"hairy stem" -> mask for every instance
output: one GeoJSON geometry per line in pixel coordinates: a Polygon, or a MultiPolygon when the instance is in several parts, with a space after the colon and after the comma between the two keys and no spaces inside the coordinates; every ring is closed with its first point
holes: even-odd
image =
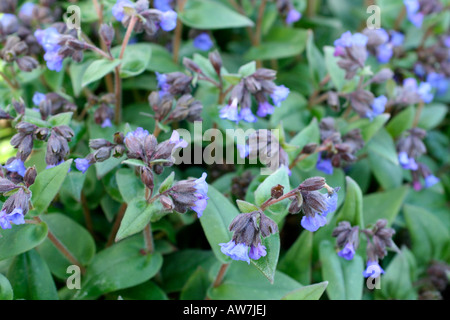
{"type": "Polygon", "coordinates": [[[144,234],[145,243],[146,247],[146,253],[149,254],[153,253],[154,251],[154,245],[152,232],[151,227],[151,223],[148,223],[143,232],[144,234]]]}
{"type": "Polygon", "coordinates": [[[121,222],[125,213],[127,208],[127,204],[125,203],[123,203],[119,209],[119,212],[118,212],[113,226],[109,237],[107,242],[106,247],[107,247],[111,246],[114,242],[114,240],[120,227],[121,222]]]}
{"type": "MultiPolygon", "coordinates": [[[[182,22],[178,19],[174,34],[173,47],[173,61],[178,64],[179,51],[181,42],[183,26],[182,22]]],[[[178,11],[179,13],[183,11],[186,0],[180,0],[178,4],[178,11]]]]}
{"type": "Polygon", "coordinates": [[[221,284],[227,270],[229,266],[229,264],[222,264],[219,271],[213,284],[213,287],[216,288],[221,284]]]}
{"type": "MultiPolygon", "coordinates": [[[[256,29],[255,31],[253,45],[257,47],[258,46],[259,46],[261,41],[262,25],[263,20],[264,16],[265,7],[266,7],[267,0],[261,0],[261,4],[260,4],[258,12],[258,16],[256,24],[256,29]]],[[[262,66],[262,61],[257,59],[256,64],[257,68],[261,68],[262,66]]]]}

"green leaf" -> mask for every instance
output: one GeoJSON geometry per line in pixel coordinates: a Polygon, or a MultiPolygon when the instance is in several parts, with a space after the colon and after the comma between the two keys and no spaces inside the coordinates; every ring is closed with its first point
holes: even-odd
{"type": "Polygon", "coordinates": [[[368,149],[368,155],[370,166],[375,177],[379,184],[386,190],[387,190],[399,187],[401,185],[403,178],[403,174],[401,170],[398,165],[394,164],[392,161],[380,156],[380,154],[368,149]]]}
{"type": "Polygon", "coordinates": [[[320,243],[319,251],[319,255],[322,266],[322,278],[329,282],[327,289],[327,294],[330,300],[359,300],[362,298],[363,286],[364,281],[363,274],[364,267],[363,260],[359,255],[355,255],[351,261],[348,261],[338,256],[331,243],[325,240],[320,243]]]}
{"type": "Polygon", "coordinates": [[[213,266],[218,266],[219,264],[211,250],[186,249],[178,251],[166,256],[164,262],[164,267],[161,271],[163,282],[163,289],[168,293],[182,290],[193,273],[196,272],[197,268],[201,268],[208,272],[213,266]]]}
{"type": "Polygon", "coordinates": [[[116,179],[118,188],[122,197],[125,202],[130,203],[134,199],[144,199],[145,188],[141,180],[138,178],[133,170],[125,168],[121,168],[116,173],[116,179]]]}
{"type": "Polygon", "coordinates": [[[259,209],[259,208],[253,204],[245,201],[240,200],[236,200],[236,203],[241,213],[249,213],[260,210],[259,209]]]}
{"type": "Polygon", "coordinates": [[[231,204],[227,198],[213,187],[209,184],[208,193],[208,203],[200,220],[202,226],[209,243],[216,257],[223,263],[229,263],[231,259],[226,255],[221,252],[219,243],[226,243],[230,241],[232,237],[232,233],[228,229],[231,222],[239,213],[235,206],[231,204]]]}
{"type": "Polygon", "coordinates": [[[166,293],[158,286],[152,281],[147,281],[137,286],[127,289],[121,290],[114,292],[125,300],[168,300],[166,293]]]}
{"type": "Polygon", "coordinates": [[[346,196],[342,207],[337,217],[337,222],[344,221],[348,221],[353,226],[358,226],[361,228],[365,228],[363,217],[363,202],[362,193],[360,188],[356,182],[348,176],[346,178],[346,196]]]}
{"type": "Polygon", "coordinates": [[[124,216],[121,222],[120,227],[117,233],[115,241],[119,241],[127,237],[137,233],[143,230],[148,224],[150,222],[153,215],[163,210],[159,201],[155,201],[149,205],[145,200],[142,200],[142,197],[137,197],[129,203],[124,216]]]}
{"type": "Polygon", "coordinates": [[[47,121],[53,126],[59,126],[64,125],[68,126],[69,125],[73,115],[73,112],[64,112],[50,117],[47,121]]]}
{"type": "Polygon", "coordinates": [[[238,71],[239,75],[243,76],[241,77],[246,77],[252,75],[256,70],[256,62],[254,61],[252,61],[240,67],[238,71]]]}
{"type": "Polygon", "coordinates": [[[388,225],[391,225],[394,221],[396,217],[399,212],[402,205],[409,190],[410,189],[404,186],[399,188],[387,191],[388,192],[379,192],[370,194],[363,197],[364,218],[366,225],[373,224],[379,219],[385,219],[388,221],[388,225]]]}
{"type": "Polygon", "coordinates": [[[280,59],[300,55],[306,47],[307,37],[307,30],[294,28],[280,27],[274,27],[269,32],[260,45],[255,47],[251,47],[250,50],[243,56],[247,61],[254,60],[261,60],[280,59]]]}
{"type": "Polygon", "coordinates": [[[49,169],[39,172],[34,183],[30,188],[32,195],[32,201],[34,209],[39,213],[45,212],[50,204],[53,200],[59,191],[67,175],[73,160],[71,159],[59,165],[49,169]]]}
{"type": "Polygon", "coordinates": [[[76,63],[74,62],[70,63],[69,72],[73,90],[75,97],[78,97],[82,91],[83,87],[82,84],[83,76],[85,72],[89,66],[93,61],[91,60],[87,60],[86,62],[80,63],[76,63]]]}
{"type": "Polygon", "coordinates": [[[179,19],[186,25],[193,28],[204,30],[235,28],[253,26],[253,22],[249,19],[217,1],[205,0],[188,0],[183,11],[178,13],[179,19]]]}
{"type": "Polygon", "coordinates": [[[313,233],[303,231],[294,243],[289,249],[280,261],[277,269],[283,272],[300,283],[304,285],[311,283],[312,265],[313,237],[313,233]]]}
{"type": "Polygon", "coordinates": [[[9,281],[4,275],[0,273],[0,300],[12,300],[13,298],[13,290],[11,285],[9,281]]]}
{"type": "Polygon", "coordinates": [[[136,159],[127,159],[121,162],[123,164],[127,164],[133,166],[139,167],[143,166],[147,166],[146,165],[142,160],[136,159]]]}
{"type": "Polygon", "coordinates": [[[443,225],[441,221],[426,209],[409,205],[404,205],[404,216],[406,223],[406,225],[412,240],[412,250],[419,263],[426,264],[433,259],[439,260],[446,256],[447,252],[443,251],[448,248],[450,236],[448,229],[443,225]]]}
{"type": "Polygon", "coordinates": [[[78,202],[82,201],[81,200],[81,193],[83,189],[84,183],[87,175],[77,171],[71,170],[73,171],[69,172],[66,178],[63,183],[61,190],[61,193],[65,192],[75,199],[78,202]]]}
{"type": "Polygon", "coordinates": [[[325,76],[327,71],[324,58],[322,54],[319,50],[314,43],[314,36],[313,32],[309,28],[308,32],[308,36],[306,46],[306,56],[307,56],[310,73],[310,76],[313,82],[314,87],[318,88],[318,86],[321,81],[325,76]]]}
{"type": "Polygon", "coordinates": [[[14,225],[11,229],[3,230],[1,233],[2,236],[0,240],[0,261],[27,251],[39,245],[46,238],[48,230],[46,223],[40,223],[38,224],[32,224],[14,225]]]}
{"type": "Polygon", "coordinates": [[[370,141],[375,134],[380,130],[389,119],[390,115],[386,113],[387,114],[382,114],[376,117],[371,121],[371,120],[364,118],[359,119],[347,125],[345,129],[345,133],[357,128],[361,129],[361,134],[363,138],[366,143],[370,141]]]}
{"type": "Polygon", "coordinates": [[[178,71],[180,71],[180,67],[174,62],[171,54],[166,48],[160,45],[153,43],[147,43],[151,48],[152,52],[150,60],[146,68],[149,71],[155,71],[161,73],[168,73],[178,71]]]}
{"type": "Polygon", "coordinates": [[[174,180],[175,174],[174,170],[161,184],[159,188],[159,193],[162,193],[166,191],[171,187],[172,187],[174,180]]]}
{"type": "MultiPolygon", "coordinates": [[[[84,266],[88,265],[93,259],[95,252],[95,243],[92,237],[88,231],[70,218],[62,214],[56,213],[52,214],[40,215],[41,219],[47,224],[49,229],[53,234],[62,244],[66,249],[74,257],[84,266]]],[[[66,268],[73,264],[59,251],[49,239],[46,239],[37,249],[39,253],[46,262],[53,274],[61,280],[66,280],[68,276],[66,268]]]]}
{"type": "Polygon", "coordinates": [[[345,71],[338,66],[337,62],[339,58],[334,56],[334,54],[335,48],[330,46],[326,46],[324,47],[325,59],[325,65],[327,69],[330,76],[332,82],[337,91],[340,92],[343,88],[346,81],[345,78],[345,71]]]}
{"type": "Polygon", "coordinates": [[[275,274],[274,280],[273,284],[269,283],[262,274],[253,268],[251,268],[245,263],[236,261],[231,263],[221,284],[217,287],[210,288],[208,292],[208,297],[214,300],[277,300],[282,298],[289,293],[302,287],[299,283],[282,273],[278,271],[275,274]]]}
{"type": "Polygon", "coordinates": [[[116,244],[98,253],[88,268],[86,273],[81,283],[81,289],[76,291],[73,297],[76,300],[93,300],[107,293],[135,286],[144,282],[150,279],[158,272],[162,265],[163,260],[161,254],[157,253],[142,255],[141,250],[144,246],[144,240],[142,236],[136,236],[116,244]]]}
{"type": "Polygon", "coordinates": [[[57,300],[58,298],[56,287],[49,269],[44,261],[35,250],[31,250],[16,257],[15,257],[8,271],[8,279],[10,280],[14,293],[14,299],[37,300],[57,300]]]}
{"type": "Polygon", "coordinates": [[[412,127],[415,115],[415,110],[413,106],[409,106],[400,112],[393,118],[388,123],[385,128],[393,138],[399,137],[402,133],[412,127]]]}
{"type": "Polygon", "coordinates": [[[380,282],[381,290],[376,290],[382,298],[392,300],[390,299],[403,300],[417,300],[417,294],[411,282],[410,267],[410,263],[408,260],[405,249],[404,249],[393,258],[385,272],[385,274],[381,276],[380,282]]]}
{"type": "Polygon", "coordinates": [[[393,164],[398,165],[398,158],[395,144],[392,138],[385,129],[381,129],[370,141],[367,145],[367,150],[372,154],[376,154],[378,157],[383,158],[389,161],[393,164]]]}
{"type": "Polygon", "coordinates": [[[277,233],[262,239],[262,245],[266,247],[267,255],[256,260],[250,260],[252,264],[260,271],[261,271],[266,278],[272,283],[273,283],[275,275],[276,267],[277,267],[280,249],[280,241],[279,234],[277,233]]]}
{"type": "Polygon", "coordinates": [[[433,103],[424,106],[423,110],[421,112],[418,124],[418,127],[428,130],[434,129],[437,126],[443,121],[448,111],[448,106],[441,104],[437,103],[433,103]]]}
{"type": "Polygon", "coordinates": [[[319,283],[307,286],[301,287],[301,288],[290,293],[289,293],[282,298],[282,300],[319,300],[319,299],[325,291],[328,285],[328,281],[324,281],[319,283]]]}
{"type": "MultiPolygon", "coordinates": [[[[127,44],[121,63],[120,72],[120,78],[126,78],[139,75],[146,70],[149,63],[151,59],[152,53],[152,46],[146,43],[127,44]]],[[[119,56],[122,46],[118,46],[111,49],[112,55],[117,59],[119,56]]]]}
{"type": "MultiPolygon", "coordinates": [[[[310,143],[320,143],[320,133],[318,123],[316,118],[313,119],[308,126],[304,128],[291,139],[289,144],[299,147],[296,151],[289,153],[290,161],[293,161],[298,154],[303,148],[305,146],[310,143]]],[[[308,171],[314,168],[316,164],[318,156],[316,152],[315,154],[309,156],[301,161],[297,163],[296,167],[302,170],[308,171]]]]}
{"type": "MultiPolygon", "coordinates": [[[[271,188],[279,184],[284,187],[284,193],[290,192],[290,186],[288,173],[286,167],[281,167],[265,179],[258,187],[254,193],[255,197],[255,204],[260,207],[265,201],[271,198],[271,188]]],[[[287,198],[267,208],[266,211],[267,216],[273,220],[278,223],[286,216],[287,212],[287,208],[289,201],[287,198]]]]}
{"type": "Polygon", "coordinates": [[[112,61],[105,59],[100,59],[102,60],[97,60],[91,63],[87,68],[83,75],[82,82],[82,87],[84,87],[91,83],[101,79],[107,74],[113,71],[121,62],[121,61],[117,59],[112,61]]]}
{"type": "Polygon", "coordinates": [[[198,267],[196,271],[191,275],[183,288],[180,294],[180,300],[204,300],[208,289],[211,284],[207,273],[202,267],[198,267]]]}

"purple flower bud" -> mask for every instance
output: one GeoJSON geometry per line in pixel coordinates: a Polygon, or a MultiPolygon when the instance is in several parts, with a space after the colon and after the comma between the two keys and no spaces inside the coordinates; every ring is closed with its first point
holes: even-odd
{"type": "Polygon", "coordinates": [[[239,119],[251,123],[256,122],[257,120],[256,116],[253,114],[250,108],[242,108],[239,114],[239,119]]]}
{"type": "Polygon", "coordinates": [[[398,156],[399,162],[404,169],[410,170],[414,171],[418,169],[418,165],[415,160],[414,158],[409,158],[408,154],[405,152],[403,151],[398,154],[398,156]]]}
{"type": "Polygon", "coordinates": [[[3,229],[11,229],[11,223],[18,225],[20,224],[24,224],[25,222],[23,212],[24,211],[20,208],[16,208],[9,214],[7,214],[4,210],[0,212],[0,227],[3,229]]]}
{"type": "Polygon", "coordinates": [[[46,95],[44,94],[39,92],[35,92],[35,94],[33,96],[32,100],[34,104],[34,105],[39,106],[41,102],[45,100],[46,99],[46,95]]]}
{"type": "Polygon", "coordinates": [[[229,256],[232,259],[237,261],[238,260],[246,261],[250,265],[250,261],[248,253],[248,248],[245,244],[241,243],[236,244],[233,240],[231,240],[227,243],[220,243],[219,246],[221,246],[221,250],[224,254],[229,256]]]}
{"type": "Polygon", "coordinates": [[[168,11],[165,12],[164,11],[160,17],[160,24],[161,28],[165,31],[169,31],[174,30],[177,24],[177,14],[175,11],[171,10],[168,11]]]}
{"type": "Polygon", "coordinates": [[[230,104],[222,108],[220,111],[219,117],[223,119],[227,119],[229,120],[238,122],[239,121],[238,112],[238,101],[239,100],[235,99],[230,104]]]}
{"type": "Polygon", "coordinates": [[[346,32],[342,34],[340,38],[334,41],[334,46],[337,47],[341,47],[346,48],[344,47],[361,46],[361,47],[366,46],[366,45],[368,41],[368,37],[367,36],[360,33],[355,33],[353,36],[350,31],[346,31],[346,32]]]}
{"type": "Polygon", "coordinates": [[[112,13],[114,17],[115,17],[117,21],[122,22],[122,21],[125,16],[125,7],[132,8],[134,8],[134,3],[129,0],[118,0],[114,6],[112,8],[112,13]]]}
{"type": "Polygon", "coordinates": [[[132,137],[138,140],[142,140],[143,141],[149,134],[149,132],[141,127],[139,127],[134,131],[128,132],[125,137],[125,144],[127,139],[132,137]]]}
{"type": "Polygon", "coordinates": [[[288,96],[290,92],[289,88],[288,88],[283,85],[281,85],[276,87],[272,94],[270,94],[270,95],[275,106],[280,107],[282,101],[284,101],[288,96]]]}
{"type": "Polygon", "coordinates": [[[89,160],[85,158],[77,158],[76,160],[75,158],[76,168],[84,174],[87,171],[91,164],[89,160]]]}
{"type": "Polygon", "coordinates": [[[338,252],[338,256],[339,256],[346,259],[347,260],[352,260],[354,256],[355,252],[355,250],[353,244],[350,242],[348,242],[342,250],[338,252]]]}
{"type": "Polygon", "coordinates": [[[404,35],[401,33],[394,30],[392,31],[391,32],[391,36],[390,43],[395,47],[400,46],[403,44],[404,40],[404,35]]]}
{"type": "Polygon", "coordinates": [[[301,19],[302,16],[300,12],[298,12],[295,8],[291,8],[288,12],[285,20],[286,24],[291,24],[296,22],[301,19]]]}
{"type": "Polygon", "coordinates": [[[267,256],[266,247],[259,243],[256,247],[253,245],[250,247],[249,256],[250,259],[257,260],[261,257],[267,256]]]}
{"type": "Polygon", "coordinates": [[[305,229],[311,231],[309,232],[314,232],[318,230],[321,227],[325,226],[326,222],[327,222],[326,217],[325,217],[318,213],[317,213],[313,216],[315,217],[305,215],[304,217],[303,215],[301,222],[301,226],[305,229]]]}
{"type": "Polygon", "coordinates": [[[439,183],[440,180],[435,176],[431,174],[425,177],[425,188],[429,188],[438,183],[439,183]]]}
{"type": "Polygon", "coordinates": [[[366,270],[363,271],[363,276],[366,278],[370,277],[375,278],[376,278],[382,274],[384,274],[384,270],[381,267],[377,261],[370,261],[370,259],[367,263],[367,267],[366,270]]]}
{"type": "Polygon", "coordinates": [[[332,164],[331,159],[322,159],[321,157],[321,153],[319,153],[318,156],[318,160],[316,164],[316,169],[321,171],[329,175],[333,174],[333,168],[332,164]]]}
{"type": "Polygon", "coordinates": [[[172,0],[154,0],[154,2],[153,4],[155,8],[159,10],[164,12],[167,11],[172,10],[172,8],[170,4],[174,1],[172,0]]]}
{"type": "Polygon", "coordinates": [[[193,43],[195,47],[203,51],[207,51],[211,49],[213,47],[213,43],[208,33],[202,33],[197,36],[194,39],[193,43]]]}
{"type": "Polygon", "coordinates": [[[19,174],[19,175],[23,177],[25,175],[26,169],[26,168],[23,161],[19,159],[16,159],[11,162],[11,163],[4,166],[7,170],[11,172],[15,172],[19,174]]]}
{"type": "Polygon", "coordinates": [[[419,191],[422,190],[422,183],[421,185],[420,181],[414,181],[413,183],[413,187],[415,191],[419,191]]]}
{"type": "Polygon", "coordinates": [[[274,111],[274,106],[272,106],[268,101],[264,101],[259,103],[257,113],[258,116],[263,118],[270,114],[272,114],[274,111]]]}

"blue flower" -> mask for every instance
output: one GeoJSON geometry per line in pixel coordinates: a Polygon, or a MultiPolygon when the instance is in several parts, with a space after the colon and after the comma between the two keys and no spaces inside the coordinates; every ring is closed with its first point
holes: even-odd
{"type": "Polygon", "coordinates": [[[3,31],[7,34],[11,34],[18,31],[19,27],[19,23],[17,18],[14,14],[4,13],[0,18],[0,24],[2,27],[3,31]]]}
{"type": "Polygon", "coordinates": [[[202,33],[200,34],[194,38],[193,45],[197,48],[203,51],[207,51],[211,49],[213,47],[213,43],[208,33],[202,33]]]}
{"type": "Polygon", "coordinates": [[[264,102],[260,102],[258,106],[257,115],[262,118],[267,116],[268,115],[273,113],[274,111],[274,106],[273,106],[267,101],[262,101],[264,102]]]}
{"type": "Polygon", "coordinates": [[[34,94],[32,100],[34,105],[39,106],[41,102],[45,100],[46,99],[46,95],[42,93],[38,92],[34,92],[36,93],[34,94]]]}
{"type": "Polygon", "coordinates": [[[310,231],[313,232],[317,231],[319,228],[325,226],[326,222],[327,222],[326,217],[318,213],[317,213],[313,216],[315,217],[307,216],[303,216],[301,222],[301,226],[305,229],[310,231]]]}
{"type": "Polygon", "coordinates": [[[296,22],[301,19],[302,16],[301,13],[294,8],[291,8],[288,12],[285,20],[286,24],[291,24],[296,22]]]}
{"type": "Polygon", "coordinates": [[[388,63],[391,58],[393,54],[393,51],[392,46],[390,43],[386,43],[379,46],[378,45],[377,54],[377,60],[381,63],[388,63]]]}
{"type": "Polygon", "coordinates": [[[122,22],[122,21],[125,16],[125,7],[130,8],[134,8],[134,3],[129,0],[118,0],[114,6],[112,8],[112,13],[114,17],[115,17],[117,21],[122,22]]]}
{"type": "Polygon", "coordinates": [[[393,30],[392,32],[391,30],[391,36],[390,43],[395,47],[400,46],[403,44],[404,40],[404,35],[401,33],[397,31],[393,30]]]}
{"type": "Polygon", "coordinates": [[[239,114],[239,120],[244,120],[244,121],[252,123],[252,122],[256,122],[257,120],[256,116],[253,114],[250,108],[242,108],[239,114]]]}
{"type": "Polygon", "coordinates": [[[107,118],[102,122],[101,127],[101,128],[112,127],[112,123],[110,119],[108,118],[107,118]]]}
{"type": "Polygon", "coordinates": [[[417,90],[417,92],[425,103],[429,103],[433,100],[434,96],[434,94],[430,91],[432,91],[432,87],[430,83],[426,82],[422,82],[419,86],[417,90]]]}
{"type": "Polygon", "coordinates": [[[267,248],[260,243],[256,246],[256,247],[252,245],[250,248],[249,254],[249,258],[254,260],[258,260],[261,257],[263,257],[267,255],[266,249],[267,248]]]}
{"type": "Polygon", "coordinates": [[[239,152],[240,157],[243,159],[247,157],[250,153],[250,146],[246,144],[242,145],[241,144],[237,144],[237,148],[239,152]]]}
{"type": "Polygon", "coordinates": [[[440,179],[435,176],[431,174],[425,177],[425,187],[428,188],[429,188],[438,183],[439,183],[440,179]]]}
{"type": "Polygon", "coordinates": [[[365,269],[363,272],[363,276],[367,278],[369,277],[376,278],[382,274],[384,274],[384,270],[381,267],[377,261],[370,261],[370,259],[367,263],[366,271],[365,269]]]}
{"type": "Polygon", "coordinates": [[[436,94],[441,95],[441,94],[445,94],[448,88],[449,84],[449,79],[445,77],[445,75],[438,73],[434,72],[430,72],[432,73],[429,73],[426,80],[432,87],[436,89],[436,94]]]}
{"type": "Polygon", "coordinates": [[[24,176],[27,169],[26,168],[23,161],[19,159],[14,159],[11,163],[4,166],[7,170],[11,172],[15,172],[19,174],[19,175],[23,177],[24,176]]]}
{"type": "Polygon", "coordinates": [[[418,166],[414,158],[409,158],[408,154],[405,152],[403,151],[398,154],[398,156],[399,162],[404,169],[410,170],[414,171],[418,169],[418,166]]]}
{"type": "MultiPolygon", "coordinates": [[[[50,164],[46,166],[46,169],[50,169],[60,165],[64,163],[66,161],[62,160],[58,163],[56,164],[50,164]]],[[[70,173],[71,169],[69,166],[68,173],[69,171],[70,173]]]]}
{"type": "Polygon", "coordinates": [[[20,224],[24,224],[25,222],[23,212],[24,211],[20,208],[16,208],[9,214],[7,214],[4,210],[0,212],[0,227],[3,229],[11,229],[11,223],[18,225],[20,224]]]}
{"type": "Polygon", "coordinates": [[[59,72],[62,68],[63,57],[58,53],[62,46],[59,43],[61,38],[61,34],[54,27],[50,27],[43,30],[40,29],[36,30],[34,34],[38,42],[43,48],[45,52],[44,59],[47,63],[47,67],[51,70],[59,72]]]}
{"type": "Polygon", "coordinates": [[[318,155],[318,159],[316,165],[316,169],[321,171],[329,175],[333,174],[333,168],[332,164],[331,159],[322,159],[322,156],[320,152],[318,155]]]}
{"type": "Polygon", "coordinates": [[[128,132],[125,137],[125,140],[132,137],[138,140],[143,141],[149,134],[149,132],[141,127],[139,127],[134,131],[128,132]]]}
{"type": "Polygon", "coordinates": [[[417,76],[421,77],[425,76],[426,72],[426,71],[423,65],[419,63],[417,63],[414,67],[414,72],[417,76]]]}
{"type": "Polygon", "coordinates": [[[373,120],[373,118],[381,114],[385,111],[385,106],[387,102],[388,98],[383,95],[379,96],[380,97],[375,98],[371,106],[372,107],[372,111],[367,113],[367,117],[371,120],[373,120]]]}
{"type": "Polygon", "coordinates": [[[352,260],[354,256],[355,252],[355,250],[353,244],[350,242],[348,242],[342,250],[338,252],[338,256],[339,256],[347,260],[352,260]]]}
{"type": "Polygon", "coordinates": [[[323,194],[327,207],[322,214],[325,217],[330,213],[335,211],[337,209],[338,195],[336,191],[331,194],[331,195],[327,193],[328,194],[323,194]]]}
{"type": "Polygon", "coordinates": [[[157,84],[160,89],[161,89],[159,92],[160,97],[162,97],[167,94],[169,94],[170,86],[171,85],[167,83],[167,75],[156,72],[155,72],[157,80],[157,84]]]}
{"type": "Polygon", "coordinates": [[[366,46],[366,45],[368,41],[368,37],[367,36],[360,33],[356,33],[352,35],[350,31],[347,31],[342,34],[340,38],[334,41],[334,46],[337,47],[341,47],[346,48],[344,47],[361,46],[366,46]]]}
{"type": "Polygon", "coordinates": [[[172,150],[175,150],[179,148],[185,148],[188,146],[188,142],[180,138],[180,137],[179,133],[175,130],[174,130],[169,140],[171,142],[169,143],[175,144],[175,145],[172,150]]]}
{"type": "Polygon", "coordinates": [[[165,31],[169,31],[174,30],[177,24],[177,14],[175,11],[171,10],[161,13],[163,14],[160,17],[160,24],[161,28],[165,31]]]}
{"type": "Polygon", "coordinates": [[[250,263],[250,259],[248,253],[248,247],[244,243],[240,243],[236,244],[233,240],[231,240],[227,243],[220,243],[219,246],[221,246],[221,252],[230,257],[231,259],[235,260],[239,260],[246,261],[249,265],[250,263]]]}
{"type": "Polygon", "coordinates": [[[173,0],[154,0],[153,5],[155,8],[159,10],[164,12],[167,11],[172,10],[171,4],[173,0]]]}
{"type": "Polygon", "coordinates": [[[75,158],[76,168],[84,174],[89,168],[91,164],[89,160],[84,158],[77,158],[76,160],[75,158]]]}
{"type": "Polygon", "coordinates": [[[36,4],[29,2],[25,2],[21,7],[19,13],[19,18],[23,20],[32,18],[33,11],[36,6],[36,4]]]}
{"type": "Polygon", "coordinates": [[[274,104],[276,107],[280,107],[282,101],[284,101],[288,96],[290,92],[289,88],[285,87],[284,85],[280,85],[279,87],[278,85],[270,95],[274,104]]]}
{"type": "Polygon", "coordinates": [[[420,28],[423,22],[424,14],[420,12],[419,11],[420,5],[419,0],[404,0],[404,4],[406,8],[407,14],[407,16],[411,23],[412,23],[418,28],[420,28]]]}
{"type": "Polygon", "coordinates": [[[224,107],[220,110],[219,117],[223,119],[227,119],[229,120],[238,122],[239,121],[238,112],[238,101],[239,100],[235,99],[230,104],[224,107]]]}

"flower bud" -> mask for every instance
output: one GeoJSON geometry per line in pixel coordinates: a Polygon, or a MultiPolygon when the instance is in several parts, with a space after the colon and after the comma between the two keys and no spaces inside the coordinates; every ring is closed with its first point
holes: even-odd
{"type": "Polygon", "coordinates": [[[210,62],[214,68],[214,69],[219,76],[221,75],[221,69],[223,64],[222,61],[221,57],[218,51],[217,50],[213,52],[210,52],[208,57],[210,61],[210,62]]]}
{"type": "Polygon", "coordinates": [[[114,135],[113,140],[114,138],[114,143],[119,144],[124,144],[124,134],[121,132],[116,132],[114,135]]]}
{"type": "Polygon", "coordinates": [[[159,200],[160,200],[161,203],[166,210],[174,210],[175,207],[173,202],[171,198],[165,195],[161,195],[159,200]]]}
{"type": "Polygon", "coordinates": [[[24,181],[27,187],[29,187],[33,184],[34,184],[37,174],[37,172],[35,166],[28,168],[24,176],[24,181]]]}
{"type": "Polygon", "coordinates": [[[199,65],[195,63],[195,62],[188,58],[184,57],[183,60],[183,65],[187,68],[191,70],[196,73],[203,74],[203,72],[199,65]]]}
{"type": "Polygon", "coordinates": [[[24,56],[26,57],[20,57],[16,60],[17,66],[18,64],[19,69],[25,72],[29,72],[33,70],[38,67],[39,64],[36,59],[33,58],[28,56],[24,56]]]}
{"type": "Polygon", "coordinates": [[[99,34],[107,47],[111,47],[111,44],[114,38],[115,34],[114,28],[110,25],[104,24],[102,24],[100,28],[99,34]]]}
{"type": "Polygon", "coordinates": [[[299,185],[299,189],[307,191],[313,191],[322,189],[325,185],[325,179],[322,177],[312,177],[307,179],[299,185]]]}
{"type": "Polygon", "coordinates": [[[50,132],[51,131],[47,128],[38,128],[34,131],[34,135],[37,140],[41,140],[42,141],[46,140],[50,132]]]}
{"type": "Polygon", "coordinates": [[[382,83],[392,78],[394,74],[393,71],[387,68],[384,68],[381,70],[373,76],[371,81],[374,83],[382,83]]]}
{"type": "Polygon", "coordinates": [[[110,147],[103,147],[99,149],[94,153],[94,157],[95,161],[100,162],[102,162],[110,158],[112,148],[110,147]]]}
{"type": "Polygon", "coordinates": [[[9,180],[4,178],[0,177],[0,193],[3,193],[8,192],[15,189],[19,188],[18,186],[9,180]]]}
{"type": "Polygon", "coordinates": [[[273,187],[272,186],[271,192],[271,196],[273,199],[277,199],[281,197],[284,193],[283,191],[285,187],[279,184],[273,187]]]}
{"type": "Polygon", "coordinates": [[[89,147],[95,150],[97,150],[103,147],[110,146],[111,146],[111,143],[105,139],[91,139],[89,142],[89,147]]]}
{"type": "Polygon", "coordinates": [[[140,166],[140,176],[142,181],[147,188],[152,192],[154,187],[154,181],[153,174],[150,168],[142,166],[141,168],[140,166]]]}

